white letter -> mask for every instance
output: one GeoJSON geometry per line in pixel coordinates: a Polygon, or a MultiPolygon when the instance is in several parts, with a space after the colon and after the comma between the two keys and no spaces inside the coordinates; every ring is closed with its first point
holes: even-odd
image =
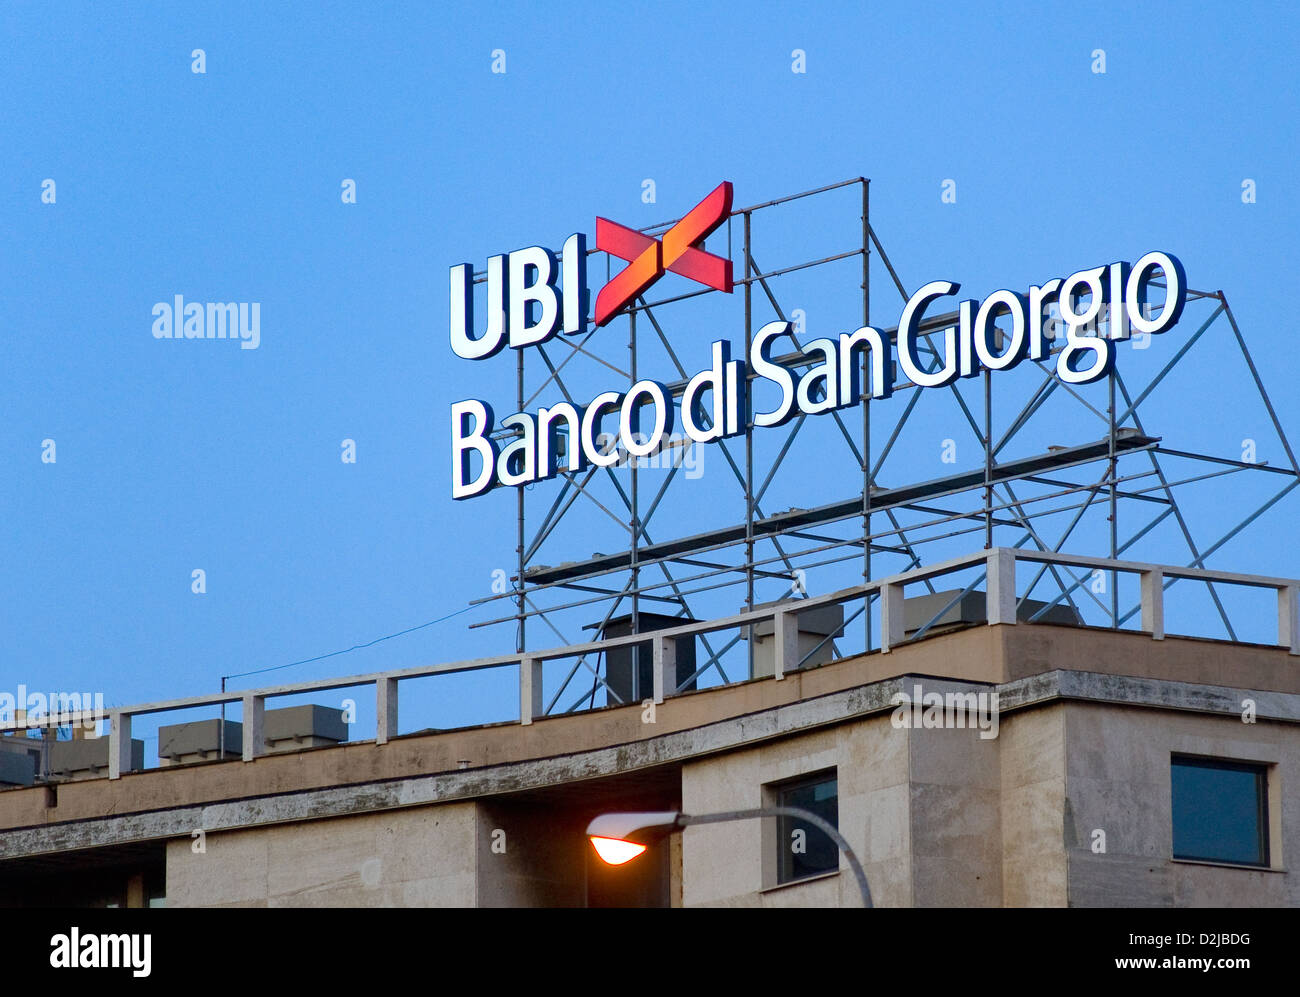
{"type": "Polygon", "coordinates": [[[1067,327],[1067,344],[1058,357],[1057,376],[1064,383],[1078,385],[1091,383],[1105,377],[1113,367],[1114,349],[1111,341],[1087,334],[1087,326],[1095,320],[1101,309],[1104,297],[1103,277],[1107,268],[1100,267],[1073,274],[1063,282],[1058,299],[1060,312],[1067,327]],[[1076,298],[1081,296],[1075,289],[1083,284],[1091,298],[1086,309],[1081,315],[1075,310],[1076,298]],[[1093,352],[1094,360],[1090,366],[1081,368],[1077,364],[1077,355],[1084,351],[1093,352]]]}
{"type": "Polygon", "coordinates": [[[920,288],[908,301],[901,316],[898,332],[899,362],[906,377],[920,387],[934,387],[946,385],[956,380],[958,374],[956,340],[956,330],[951,326],[944,330],[944,364],[940,370],[930,373],[921,369],[915,341],[919,331],[920,322],[927,305],[938,297],[957,294],[960,284],[946,281],[933,281],[920,288]]]}
{"type": "Polygon", "coordinates": [[[450,268],[450,340],[453,351],[461,358],[475,360],[491,357],[504,347],[507,326],[506,307],[506,255],[497,255],[488,259],[487,294],[488,318],[487,329],[480,339],[471,338],[473,323],[473,273],[470,264],[462,264],[450,268]]]}
{"type": "Polygon", "coordinates": [[[1062,282],[1060,279],[1052,279],[1041,286],[1032,286],[1029,290],[1029,333],[1028,356],[1029,360],[1040,360],[1047,356],[1050,351],[1043,334],[1043,308],[1045,300],[1058,292],[1062,282]]]}
{"type": "Polygon", "coordinates": [[[453,499],[464,499],[480,494],[490,487],[494,474],[497,451],[495,444],[488,436],[492,429],[493,415],[490,406],[480,400],[470,399],[452,404],[452,449],[453,499]],[[476,451],[481,459],[480,473],[471,481],[467,480],[471,472],[470,451],[476,451]],[[472,418],[475,422],[472,431],[469,423],[472,418]]]}
{"type": "Polygon", "coordinates": [[[984,366],[992,370],[1002,370],[1014,368],[1024,358],[1026,350],[1026,321],[1027,303],[1022,296],[1009,290],[997,290],[985,299],[981,305],[975,319],[973,334],[975,352],[984,366]],[[1009,345],[1000,356],[994,353],[990,326],[994,315],[1003,306],[1010,312],[1012,327],[1009,345]]]}
{"type": "Polygon", "coordinates": [[[725,376],[729,367],[739,366],[740,362],[730,360],[730,343],[720,340],[711,344],[712,364],[710,368],[698,373],[689,380],[683,392],[681,406],[683,429],[690,439],[699,443],[708,443],[728,435],[726,414],[727,392],[725,385],[725,376]],[[709,427],[703,428],[704,408],[698,397],[706,390],[711,393],[710,402],[709,427]]]}
{"type": "Polygon", "coordinates": [[[651,380],[642,380],[633,385],[622,401],[620,420],[620,434],[622,443],[627,452],[634,457],[645,457],[658,450],[665,435],[673,430],[674,410],[671,398],[663,385],[651,380]],[[641,436],[641,405],[637,402],[641,395],[648,397],[654,410],[654,431],[641,436]]]}
{"type": "Polygon", "coordinates": [[[1154,334],[1162,333],[1174,325],[1180,317],[1186,301],[1187,287],[1185,273],[1180,261],[1171,255],[1159,251],[1148,253],[1137,261],[1129,275],[1126,288],[1126,305],[1130,326],[1139,333],[1154,334]],[[1166,284],[1164,305],[1158,318],[1151,319],[1142,314],[1141,304],[1145,303],[1147,286],[1157,267],[1163,272],[1166,284]]]}
{"type": "Polygon", "coordinates": [[[560,295],[553,284],[559,275],[557,261],[550,251],[542,247],[534,246],[509,253],[509,284],[508,289],[509,343],[512,348],[517,349],[544,342],[558,331],[560,316],[560,295]],[[529,322],[535,313],[537,322],[529,322]]]}
{"type": "Polygon", "coordinates": [[[254,302],[250,304],[240,303],[239,308],[241,349],[257,349],[260,343],[260,302],[254,302]]]}
{"type": "Polygon", "coordinates": [[[553,424],[557,418],[564,418],[566,425],[566,452],[567,470],[574,473],[584,468],[582,447],[576,444],[581,430],[582,413],[568,402],[561,402],[551,407],[539,409],[537,417],[539,479],[549,478],[558,470],[552,457],[554,446],[561,435],[553,424]]]}
{"type": "Polygon", "coordinates": [[[156,317],[152,327],[152,333],[155,339],[172,339],[172,311],[170,305],[166,303],[157,303],[153,306],[152,315],[156,317]]]}
{"type": "Polygon", "coordinates": [[[512,441],[501,450],[497,461],[498,479],[502,485],[513,486],[531,483],[536,477],[535,453],[536,449],[536,433],[533,417],[525,413],[517,413],[502,420],[501,424],[502,428],[518,428],[521,432],[519,438],[512,441]]]}
{"type": "Polygon", "coordinates": [[[768,413],[753,412],[754,426],[767,427],[784,425],[796,415],[795,402],[795,386],[792,374],[784,367],[771,361],[771,344],[776,338],[789,332],[791,327],[789,322],[773,321],[763,326],[756,334],[750,346],[750,363],[756,374],[774,382],[779,386],[782,394],[781,401],[776,409],[768,413]]]}
{"type": "Polygon", "coordinates": [[[586,237],[580,233],[575,233],[565,241],[562,252],[563,284],[563,328],[566,335],[575,335],[585,333],[587,328],[588,293],[586,283],[586,237]]]}
{"type": "Polygon", "coordinates": [[[822,362],[809,367],[800,380],[797,391],[798,408],[803,413],[811,415],[830,411],[841,406],[838,395],[839,375],[837,371],[838,344],[828,339],[818,339],[806,344],[804,348],[805,355],[814,350],[822,355],[822,362]],[[819,380],[824,388],[824,397],[819,402],[813,398],[813,392],[819,380]]]}
{"type": "Polygon", "coordinates": [[[594,438],[594,433],[599,430],[605,410],[615,407],[619,404],[621,397],[617,392],[610,391],[597,395],[587,407],[582,417],[581,446],[585,460],[591,464],[600,467],[611,467],[619,462],[616,446],[611,444],[607,451],[599,446],[594,438]]]}
{"type": "Polygon", "coordinates": [[[891,353],[888,341],[879,330],[866,325],[852,333],[841,334],[839,338],[839,370],[841,381],[840,398],[843,405],[856,404],[860,395],[859,380],[853,367],[853,351],[864,346],[870,346],[871,398],[886,398],[892,394],[892,372],[891,353]]]}
{"type": "Polygon", "coordinates": [[[53,936],[50,941],[52,951],[50,957],[50,965],[55,968],[70,968],[70,942],[68,936],[60,933],[53,936]]]}

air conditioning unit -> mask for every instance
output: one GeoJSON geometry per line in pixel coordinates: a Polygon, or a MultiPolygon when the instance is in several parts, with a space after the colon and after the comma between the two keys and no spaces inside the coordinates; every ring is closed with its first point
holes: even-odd
{"type": "MultiPolygon", "coordinates": [[[[841,604],[829,604],[805,610],[797,614],[798,650],[795,662],[786,662],[784,671],[792,671],[799,667],[806,669],[817,667],[833,660],[836,652],[834,639],[844,634],[844,610],[841,604]]],[[[775,672],[776,643],[774,638],[775,625],[773,620],[764,620],[742,630],[742,639],[753,640],[751,678],[771,677],[775,672]]],[[[755,604],[756,610],[780,606],[796,609],[802,600],[786,600],[755,604]]]]}
{"type": "MultiPolygon", "coordinates": [[[[653,696],[653,651],[652,640],[610,649],[605,652],[606,705],[623,705],[642,702],[653,696]]],[[[676,638],[676,658],[675,687],[682,692],[695,689],[696,652],[694,635],[676,638]]],[[[638,633],[646,633],[685,625],[693,621],[689,618],[641,612],[638,616],[638,633]]],[[[630,614],[608,620],[603,624],[592,624],[583,629],[597,629],[601,640],[632,635],[632,618],[630,614]]],[[[665,689],[665,694],[671,695],[674,689],[665,689]]]]}

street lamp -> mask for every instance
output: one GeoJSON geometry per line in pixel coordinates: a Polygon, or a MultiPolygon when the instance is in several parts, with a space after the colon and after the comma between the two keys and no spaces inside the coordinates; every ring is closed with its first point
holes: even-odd
{"type": "Polygon", "coordinates": [[[770,817],[790,816],[805,821],[822,830],[843,852],[856,878],[865,907],[873,907],[866,875],[851,847],[834,826],[818,815],[802,808],[779,806],[699,815],[690,815],[674,811],[654,812],[619,812],[600,815],[591,821],[586,832],[600,858],[609,865],[622,865],[645,852],[649,844],[676,830],[689,826],[770,817]]]}

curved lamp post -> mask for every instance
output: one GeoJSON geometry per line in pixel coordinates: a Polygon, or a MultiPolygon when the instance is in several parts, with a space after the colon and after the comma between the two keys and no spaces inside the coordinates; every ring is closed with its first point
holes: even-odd
{"type": "Polygon", "coordinates": [[[674,811],[654,812],[621,812],[600,815],[591,821],[586,832],[601,859],[611,865],[621,865],[644,853],[650,843],[674,831],[688,826],[782,816],[796,817],[822,830],[843,852],[856,878],[865,907],[873,907],[866,875],[851,847],[835,827],[816,814],[801,808],[778,806],[698,815],[690,815],[674,811]]]}

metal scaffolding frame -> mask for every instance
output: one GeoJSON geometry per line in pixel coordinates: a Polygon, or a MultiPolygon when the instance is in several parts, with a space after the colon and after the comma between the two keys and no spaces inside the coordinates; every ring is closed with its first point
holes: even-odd
{"type": "MultiPolygon", "coordinates": [[[[875,417],[890,428],[887,442],[873,455],[868,360],[863,350],[857,419],[849,407],[818,416],[836,428],[863,482],[858,493],[811,508],[771,514],[761,504],[809,417],[802,413],[784,427],[785,441],[771,461],[755,458],[752,392],[745,392],[745,433],[707,445],[722,457],[743,498],[743,519],[720,528],[656,542],[649,529],[680,467],[674,464],[657,490],[643,489],[637,461],[628,462],[626,483],[612,466],[560,471],[557,492],[530,528],[525,488],[517,488],[516,566],[511,591],[474,602],[511,601],[514,612],[472,626],[516,625],[516,653],[527,651],[528,621],[535,619],[568,645],[553,617],[576,608],[604,618],[593,626],[601,633],[622,609],[635,635],[647,604],[670,607],[661,614],[693,618],[690,598],[743,584],[745,611],[754,609],[756,582],[777,579],[790,584],[782,599],[805,595],[810,572],[859,561],[862,584],[872,580],[873,554],[902,557],[902,572],[924,566],[923,545],[971,534],[981,535],[983,548],[995,547],[994,529],[1013,528],[1021,534],[1013,546],[1060,554],[1090,510],[1103,508],[1108,522],[1108,559],[1115,560],[1171,518],[1188,550],[1188,568],[1197,568],[1300,483],[1300,467],[1224,293],[1188,290],[1188,302],[1214,308],[1153,379],[1134,393],[1116,365],[1105,381],[1105,409],[1053,375],[1058,342],[1045,359],[1021,364],[1026,377],[1036,366],[1043,379],[998,438],[994,436],[992,372],[980,372],[984,412],[974,412],[955,383],[938,390],[951,398],[984,455],[980,469],[885,489],[876,480],[924,394],[911,382],[894,382],[894,396],[875,417]],[[1144,425],[1138,408],[1219,320],[1225,319],[1287,458],[1286,468],[1169,448],[1144,425]],[[1175,495],[1181,486],[1247,471],[1287,478],[1274,495],[1210,543],[1199,543],[1175,495]],[[1073,398],[1104,427],[1104,434],[1072,446],[1000,461],[999,455],[1060,391],[1073,398]],[[583,510],[617,523],[628,548],[553,567],[537,564],[538,555],[561,524],[583,510]],[[1156,514],[1121,540],[1120,502],[1149,506],[1156,514]],[[1176,480],[1169,472],[1172,460],[1190,460],[1207,469],[1176,480]],[[1068,516],[1067,526],[1054,538],[1044,535],[1048,517],[1068,516]],[[978,498],[978,507],[960,509],[961,499],[978,498]],[[1039,493],[1017,494],[1029,485],[1039,493]]],[[[745,353],[755,331],[755,291],[780,321],[788,318],[772,287],[778,277],[860,259],[861,325],[870,325],[872,255],[905,303],[908,293],[870,221],[869,179],[858,177],[732,211],[725,227],[729,256],[733,256],[733,222],[739,231],[745,353]],[[773,208],[860,187],[860,246],[764,272],[754,257],[754,221],[773,208]]],[[[670,396],[679,400],[690,376],[659,317],[670,305],[717,292],[707,287],[653,301],[640,297],[626,309],[627,359],[595,351],[596,327],[577,340],[560,337],[535,348],[546,370],[541,385],[526,393],[525,350],[516,350],[517,411],[523,412],[548,391],[576,405],[565,371],[580,356],[635,384],[640,373],[638,335],[661,347],[677,372],[670,396]],[[551,352],[568,351],[557,363],[551,352]]],[[[1114,627],[1122,627],[1140,608],[1121,609],[1115,571],[1110,571],[1109,601],[1098,600],[1087,574],[1044,560],[1020,600],[1022,608],[1041,584],[1051,588],[1029,618],[1038,619],[1055,605],[1095,606],[1114,627]]],[[[623,701],[584,654],[545,704],[545,713],[592,707],[602,685],[611,701],[623,701]],[[581,668],[592,680],[569,705],[562,704],[581,668]]],[[[930,338],[956,323],[956,311],[922,322],[922,355],[938,370],[944,359],[930,338]]],[[[705,661],[679,689],[713,669],[728,683],[721,659],[745,634],[719,647],[701,635],[705,661]]],[[[811,366],[792,327],[792,353],[772,359],[790,370],[811,366]]],[[[1212,581],[1203,582],[1231,640],[1237,633],[1212,581]]],[[[844,625],[862,617],[863,649],[873,648],[870,599],[844,625]]],[[[677,223],[676,219],[639,230],[655,237],[677,223]]],[[[985,581],[982,573],[971,580],[946,608],[985,581]]],[[[923,636],[941,615],[940,611],[914,635],[923,636]]],[[[895,342],[898,329],[881,329],[895,342]]]]}

